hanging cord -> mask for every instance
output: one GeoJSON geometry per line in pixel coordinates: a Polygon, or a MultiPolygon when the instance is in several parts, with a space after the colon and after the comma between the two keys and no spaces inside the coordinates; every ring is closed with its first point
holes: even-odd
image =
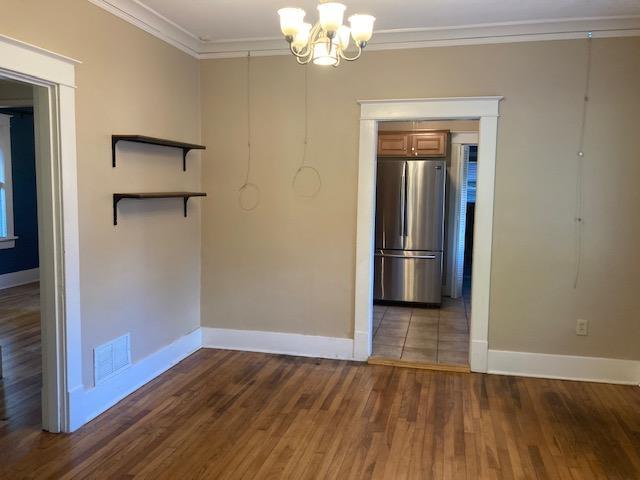
{"type": "Polygon", "coordinates": [[[238,202],[241,209],[247,211],[254,210],[259,205],[260,199],[260,188],[254,183],[250,182],[250,177],[252,160],[251,141],[251,85],[250,50],[247,54],[246,76],[247,114],[247,165],[245,179],[239,190],[238,202]]]}
{"type": "Polygon", "coordinates": [[[584,144],[587,118],[591,75],[592,51],[592,33],[588,31],[587,38],[587,53],[586,74],[580,130],[578,148],[576,155],[577,173],[576,177],[575,208],[575,214],[574,218],[575,226],[575,253],[576,257],[575,262],[576,267],[574,281],[574,290],[578,285],[581,271],[583,243],[583,230],[584,220],[583,216],[584,182],[584,167],[583,163],[584,157],[584,144]]]}
{"type": "Polygon", "coordinates": [[[319,193],[322,187],[322,180],[319,171],[315,168],[306,164],[307,157],[308,135],[308,67],[304,67],[305,75],[305,83],[304,114],[305,118],[304,123],[304,140],[302,160],[300,165],[293,177],[292,182],[292,187],[296,195],[305,198],[313,198],[319,193]],[[316,178],[316,185],[311,193],[300,193],[300,189],[296,189],[296,185],[300,176],[303,172],[307,172],[316,178]]]}

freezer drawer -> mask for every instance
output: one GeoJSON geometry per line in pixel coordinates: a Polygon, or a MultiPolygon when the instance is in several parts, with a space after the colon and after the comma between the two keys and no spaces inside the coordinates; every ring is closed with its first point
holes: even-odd
{"type": "Polygon", "coordinates": [[[411,252],[403,251],[377,250],[375,254],[374,269],[374,300],[441,304],[442,275],[442,252],[416,251],[411,252]]]}

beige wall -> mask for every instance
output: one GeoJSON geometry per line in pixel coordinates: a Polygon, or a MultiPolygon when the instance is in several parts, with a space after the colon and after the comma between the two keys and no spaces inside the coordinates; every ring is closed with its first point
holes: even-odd
{"type": "Polygon", "coordinates": [[[640,257],[636,251],[640,230],[639,151],[635,140],[640,109],[640,38],[593,40],[593,79],[585,149],[585,227],[582,275],[578,288],[574,290],[574,196],[576,181],[576,153],[585,69],[585,40],[562,41],[370,52],[358,61],[335,69],[310,67],[309,163],[320,169],[323,185],[320,195],[312,200],[295,198],[290,183],[302,154],[304,70],[289,56],[252,58],[253,180],[262,187],[262,202],[254,212],[243,212],[238,208],[238,188],[243,181],[246,157],[245,58],[202,61],[203,139],[208,146],[203,167],[203,185],[210,194],[203,216],[202,324],[206,326],[291,332],[343,337],[353,335],[353,313],[359,99],[504,95],[499,125],[491,295],[490,348],[496,349],[640,359],[640,257]],[[578,338],[574,332],[576,317],[590,320],[590,336],[578,338]]]}
{"type": "Polygon", "coordinates": [[[81,265],[81,299],[84,384],[92,386],[93,347],[127,332],[131,333],[133,362],[137,361],[198,327],[200,320],[200,199],[190,202],[190,217],[183,219],[181,200],[161,200],[147,203],[121,202],[119,226],[112,226],[111,193],[121,191],[153,191],[200,189],[200,171],[198,154],[192,154],[186,174],[182,172],[181,153],[172,150],[128,145],[122,147],[117,168],[112,170],[110,136],[114,133],[137,133],[196,142],[200,139],[199,67],[196,60],[84,0],[4,0],[0,17],[0,33],[81,60],[82,64],[77,67],[77,132],[81,265]]]}

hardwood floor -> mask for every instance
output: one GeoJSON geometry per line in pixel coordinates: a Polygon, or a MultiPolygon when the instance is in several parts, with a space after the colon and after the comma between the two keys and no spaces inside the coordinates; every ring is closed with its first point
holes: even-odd
{"type": "Polygon", "coordinates": [[[0,429],[13,428],[32,424],[34,419],[40,424],[41,362],[39,300],[39,290],[38,283],[31,284],[0,291],[0,343],[2,350],[3,377],[0,382],[0,429]]]}
{"type": "MultiPolygon", "coordinates": [[[[408,369],[349,362],[219,350],[200,350],[72,435],[56,435],[40,432],[34,375],[21,370],[28,377],[10,391],[24,414],[0,424],[0,478],[66,478],[233,479],[247,478],[336,479],[362,478],[471,479],[515,478],[546,479],[640,479],[640,389],[636,387],[408,369]]],[[[1,325],[3,348],[11,338],[23,338],[14,329],[27,327],[17,314],[13,328],[3,319],[1,325]]],[[[0,293],[0,312],[10,311],[10,300],[0,293]]],[[[6,399],[8,387],[4,378],[2,387],[6,399]]]]}

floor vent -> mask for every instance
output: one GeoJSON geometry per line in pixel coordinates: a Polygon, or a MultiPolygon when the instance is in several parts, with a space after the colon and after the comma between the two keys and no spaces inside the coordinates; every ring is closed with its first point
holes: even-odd
{"type": "Polygon", "coordinates": [[[94,349],[94,376],[95,384],[97,385],[114,376],[130,366],[131,362],[130,343],[130,334],[126,334],[109,342],[99,346],[94,349]]]}

